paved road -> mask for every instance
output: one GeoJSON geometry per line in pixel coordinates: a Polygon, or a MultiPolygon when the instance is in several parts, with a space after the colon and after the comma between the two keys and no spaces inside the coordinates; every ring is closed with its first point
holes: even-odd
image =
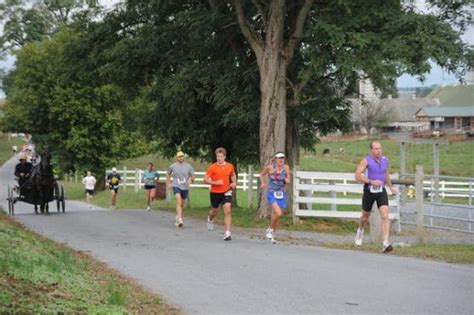
{"type": "MultiPolygon", "coordinates": [[[[221,228],[208,232],[203,221],[185,220],[185,229],[179,230],[174,227],[172,213],[157,211],[128,210],[112,211],[101,209],[89,209],[82,202],[67,202],[67,214],[34,215],[31,205],[19,204],[16,219],[30,228],[54,240],[65,243],[76,249],[85,251],[116,269],[131,276],[189,314],[302,314],[365,313],[378,314],[385,313],[474,314],[474,266],[466,266],[378,254],[328,249],[314,246],[277,244],[273,245],[260,239],[254,239],[235,233],[233,242],[223,242],[221,228]]],[[[10,159],[0,171],[1,187],[1,201],[5,208],[5,189],[16,161],[10,159]]]]}

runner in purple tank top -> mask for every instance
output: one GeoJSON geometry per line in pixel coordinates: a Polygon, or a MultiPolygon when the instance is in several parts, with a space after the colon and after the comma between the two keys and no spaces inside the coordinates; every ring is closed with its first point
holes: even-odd
{"type": "Polygon", "coordinates": [[[389,241],[389,234],[390,226],[389,217],[388,196],[385,187],[387,184],[392,194],[397,194],[397,188],[393,185],[388,171],[389,167],[389,162],[388,158],[382,155],[382,149],[381,144],[377,141],[373,141],[370,145],[371,153],[359,163],[355,173],[355,179],[364,184],[364,190],[362,202],[362,214],[359,221],[359,225],[355,239],[355,244],[359,246],[362,245],[364,227],[367,223],[370,215],[373,204],[376,202],[381,216],[381,223],[383,238],[383,252],[388,252],[393,249],[389,241]]]}

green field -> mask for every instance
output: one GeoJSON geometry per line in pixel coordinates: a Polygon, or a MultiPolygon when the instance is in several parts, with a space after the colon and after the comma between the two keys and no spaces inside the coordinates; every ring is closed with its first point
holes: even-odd
{"type": "MultiPolygon", "coordinates": [[[[299,169],[310,171],[347,172],[354,172],[357,165],[369,152],[369,146],[370,140],[357,140],[353,141],[345,141],[323,142],[315,146],[316,153],[301,150],[299,169]],[[330,149],[330,155],[322,155],[323,149],[330,149]],[[344,154],[339,153],[340,149],[344,149],[344,154]]],[[[440,171],[442,175],[469,177],[474,177],[474,140],[469,141],[454,141],[447,145],[440,145],[440,171]]],[[[423,144],[423,145],[406,144],[406,168],[408,173],[414,173],[415,167],[418,163],[424,165],[425,174],[433,174],[433,150],[432,145],[423,144]]],[[[155,155],[149,155],[135,159],[125,160],[120,163],[119,168],[125,166],[129,169],[144,169],[148,161],[152,161],[155,165],[155,169],[162,170],[166,170],[170,164],[175,160],[171,159],[164,159],[155,155]]],[[[390,140],[381,140],[384,155],[388,156],[391,162],[391,172],[398,172],[400,160],[400,146],[398,141],[390,140]]],[[[210,164],[188,159],[188,162],[192,164],[196,170],[204,171],[210,164]]],[[[247,171],[244,166],[240,171],[247,171]]]]}
{"type": "Polygon", "coordinates": [[[109,268],[104,264],[96,261],[84,253],[74,251],[66,247],[55,243],[25,229],[6,215],[0,210],[0,314],[126,314],[130,313],[145,314],[180,314],[178,310],[164,304],[160,298],[138,285],[132,280],[109,268]]]}
{"type": "MultiPolygon", "coordinates": [[[[316,153],[302,152],[300,169],[304,170],[325,171],[354,172],[359,161],[369,153],[369,140],[354,141],[326,142],[321,143],[316,146],[316,153]],[[323,156],[322,151],[327,148],[331,152],[329,156],[323,156]],[[344,149],[344,154],[339,153],[340,148],[344,149]]],[[[440,171],[442,175],[469,177],[474,177],[474,140],[469,141],[461,141],[451,142],[447,145],[440,145],[440,171]]],[[[425,174],[433,174],[433,146],[426,144],[418,145],[410,144],[406,144],[406,168],[408,173],[414,173],[416,164],[422,164],[424,167],[425,174]]],[[[381,140],[383,154],[390,158],[391,166],[391,172],[399,172],[400,154],[400,146],[398,141],[390,140],[381,140]]]]}

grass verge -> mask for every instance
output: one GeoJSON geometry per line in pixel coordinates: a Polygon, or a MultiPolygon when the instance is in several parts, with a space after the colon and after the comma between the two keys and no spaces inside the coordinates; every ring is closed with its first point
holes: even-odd
{"type": "Polygon", "coordinates": [[[180,311],[163,303],[162,299],[144,289],[132,280],[109,268],[105,264],[98,262],[83,252],[77,252],[42,237],[25,229],[0,211],[0,314],[9,314],[13,313],[24,314],[126,314],[130,313],[151,314],[179,314],[180,311]]]}
{"type": "MultiPolygon", "coordinates": [[[[403,247],[395,247],[392,253],[396,255],[436,260],[452,263],[467,264],[474,264],[474,244],[422,244],[420,245],[414,245],[403,247]]],[[[380,253],[381,249],[379,244],[364,244],[363,246],[359,247],[352,244],[343,244],[332,243],[328,244],[322,244],[322,246],[327,247],[341,249],[356,250],[380,253]]]]}

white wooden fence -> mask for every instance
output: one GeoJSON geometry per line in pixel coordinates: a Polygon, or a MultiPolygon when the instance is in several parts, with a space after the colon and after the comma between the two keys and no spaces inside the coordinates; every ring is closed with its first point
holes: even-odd
{"type": "MultiPolygon", "coordinates": [[[[134,170],[130,170],[125,167],[122,169],[118,169],[117,172],[121,175],[122,181],[123,188],[132,187],[137,191],[143,187],[144,183],[142,182],[144,170],[138,169],[134,170]]],[[[244,173],[238,173],[237,188],[246,191],[249,189],[250,183],[250,178],[252,178],[252,190],[257,190],[259,183],[259,173],[253,175],[251,171],[244,173]]],[[[204,183],[204,178],[205,172],[195,172],[195,179],[194,183],[189,186],[192,188],[207,188],[210,186],[204,183]]],[[[166,171],[157,170],[160,177],[158,181],[165,182],[166,180],[166,171]]],[[[108,168],[105,173],[106,175],[112,172],[108,168]]]]}
{"type": "MultiPolygon", "coordinates": [[[[294,175],[293,196],[293,217],[321,217],[344,218],[350,218],[355,219],[360,217],[361,213],[361,196],[363,193],[363,185],[355,181],[353,173],[319,172],[296,171],[294,175]],[[358,206],[356,210],[337,210],[338,205],[343,206],[358,206]],[[313,209],[322,207],[324,209],[313,209]]],[[[389,219],[397,221],[399,231],[399,219],[400,215],[399,204],[399,194],[389,197],[389,204],[390,210],[389,219]]]]}

